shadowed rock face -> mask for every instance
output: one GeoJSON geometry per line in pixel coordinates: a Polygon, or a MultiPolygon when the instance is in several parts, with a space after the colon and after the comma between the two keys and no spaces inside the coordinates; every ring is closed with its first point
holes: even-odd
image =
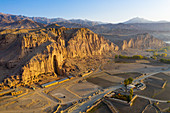
{"type": "Polygon", "coordinates": [[[159,49],[167,45],[166,44],[166,43],[161,40],[160,40],[156,38],[155,38],[149,34],[145,33],[147,34],[142,34],[136,35],[136,36],[132,38],[128,38],[127,40],[124,40],[118,44],[122,50],[128,49],[129,48],[144,49],[159,49]]]}
{"type": "Polygon", "coordinates": [[[118,47],[109,41],[100,36],[99,36],[88,29],[84,28],[73,28],[75,29],[67,28],[44,28],[46,29],[34,30],[8,31],[11,33],[6,34],[7,31],[0,31],[1,36],[0,42],[3,45],[0,45],[0,63],[7,68],[11,70],[11,75],[17,74],[16,75],[20,74],[22,84],[29,84],[32,82],[37,82],[41,74],[51,73],[56,76],[59,75],[64,75],[68,70],[64,65],[66,59],[81,58],[92,57],[98,55],[105,55],[110,54],[119,49],[118,47]]]}

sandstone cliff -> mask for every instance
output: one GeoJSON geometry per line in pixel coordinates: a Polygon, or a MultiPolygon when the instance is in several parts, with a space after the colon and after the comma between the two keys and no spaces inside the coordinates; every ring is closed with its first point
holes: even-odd
{"type": "Polygon", "coordinates": [[[147,33],[143,34],[141,34],[133,36],[129,38],[127,38],[127,39],[120,42],[120,41],[117,43],[115,44],[118,44],[121,49],[124,50],[129,48],[142,49],[158,49],[163,47],[166,46],[166,43],[161,40],[158,39],[153,37],[153,36],[147,33]]]}
{"type": "MultiPolygon", "coordinates": [[[[27,33],[19,33],[15,31],[8,34],[1,33],[1,37],[0,43],[4,43],[3,45],[0,45],[2,48],[0,51],[1,55],[0,56],[0,64],[6,68],[10,69],[9,75],[20,75],[20,79],[23,84],[30,84],[39,81],[41,77],[41,75],[45,75],[50,73],[53,76],[64,75],[73,69],[78,69],[77,65],[70,64],[66,61],[69,59],[79,58],[79,59],[96,56],[104,55],[108,55],[113,53],[120,48],[109,41],[100,36],[85,28],[66,28],[62,27],[57,29],[54,25],[53,28],[47,28],[35,30],[28,30],[27,33]],[[7,44],[3,42],[6,42],[10,37],[10,39],[7,44]]],[[[6,79],[7,84],[10,78],[6,79]]]]}

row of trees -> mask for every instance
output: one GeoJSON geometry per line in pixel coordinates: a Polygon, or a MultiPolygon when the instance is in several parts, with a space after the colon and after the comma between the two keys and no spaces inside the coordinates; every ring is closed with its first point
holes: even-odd
{"type": "MultiPolygon", "coordinates": [[[[133,89],[130,89],[129,94],[130,95],[126,95],[119,93],[111,96],[111,98],[115,98],[123,100],[130,102],[132,100],[133,94],[133,89]]],[[[132,83],[133,82],[133,78],[130,77],[130,78],[124,80],[124,84],[126,88],[126,93],[127,91],[127,85],[132,83]]]]}
{"type": "Polygon", "coordinates": [[[132,100],[133,94],[133,89],[131,89],[129,93],[129,95],[124,95],[120,93],[116,94],[111,96],[111,98],[115,98],[119,99],[130,102],[132,100]]]}
{"type": "Polygon", "coordinates": [[[160,57],[167,57],[167,53],[158,54],[157,52],[154,52],[153,56],[160,57]]]}
{"type": "Polygon", "coordinates": [[[160,63],[161,62],[165,63],[170,64],[170,59],[162,59],[164,58],[160,59],[160,63]]]}
{"type": "MultiPolygon", "coordinates": [[[[126,88],[126,93],[127,91],[127,85],[131,84],[133,82],[133,78],[130,77],[130,78],[124,80],[124,84],[126,88]]],[[[128,101],[129,103],[132,99],[133,95],[133,89],[131,88],[129,92],[128,101]]]]}
{"type": "Polygon", "coordinates": [[[131,88],[129,92],[130,93],[128,97],[129,97],[128,99],[129,103],[132,99],[133,95],[133,89],[131,88]]]}
{"type": "Polygon", "coordinates": [[[167,52],[167,49],[163,48],[159,49],[160,50],[156,49],[147,49],[146,52],[167,52]]]}
{"type": "Polygon", "coordinates": [[[165,46],[167,47],[164,47],[160,49],[147,49],[146,52],[167,52],[167,50],[170,50],[170,46],[165,46]]]}
{"type": "MultiPolygon", "coordinates": [[[[119,58],[122,59],[149,59],[147,57],[140,55],[129,56],[121,55],[115,55],[115,59],[119,58]]],[[[158,54],[157,52],[154,52],[154,54],[151,58],[155,60],[157,60],[158,57],[167,57],[167,53],[158,54]]]]}
{"type": "Polygon", "coordinates": [[[140,55],[129,56],[121,55],[115,55],[115,59],[119,58],[124,59],[149,59],[147,57],[140,55]]]}

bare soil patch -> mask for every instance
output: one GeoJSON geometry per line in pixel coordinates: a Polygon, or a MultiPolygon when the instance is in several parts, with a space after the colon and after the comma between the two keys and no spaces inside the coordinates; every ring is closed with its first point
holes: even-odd
{"type": "Polygon", "coordinates": [[[86,81],[83,81],[83,82],[75,84],[68,88],[71,90],[71,91],[77,94],[82,97],[88,96],[90,94],[98,90],[99,86],[96,85],[86,81]]]}
{"type": "Polygon", "coordinates": [[[146,84],[146,89],[142,91],[139,91],[135,92],[135,93],[149,97],[162,100],[170,100],[170,95],[169,97],[170,91],[170,83],[169,79],[170,81],[170,76],[165,76],[167,75],[163,73],[160,73],[153,75],[153,77],[150,77],[143,82],[146,84]],[[165,88],[162,88],[163,83],[166,82],[163,80],[167,80],[167,84],[166,84],[165,88]],[[158,79],[154,78],[154,76],[158,78],[160,77],[160,79],[158,79]]]}
{"type": "Polygon", "coordinates": [[[158,105],[160,109],[164,111],[164,109],[166,109],[170,107],[170,103],[159,103],[158,105]]]}
{"type": "Polygon", "coordinates": [[[39,109],[37,108],[41,109],[45,107],[50,104],[48,101],[39,95],[37,94],[32,94],[32,95],[25,97],[21,98],[11,101],[10,101],[7,103],[0,106],[0,110],[4,111],[5,109],[5,111],[8,110],[6,111],[11,110],[28,110],[33,109],[31,110],[35,109],[39,109]]]}
{"type": "Polygon", "coordinates": [[[120,84],[120,81],[121,83],[124,79],[123,78],[110,75],[107,73],[103,72],[103,73],[98,74],[94,76],[87,78],[87,81],[97,85],[104,88],[116,85],[120,84]]]}
{"type": "Polygon", "coordinates": [[[102,87],[105,88],[116,85],[116,83],[106,80],[99,78],[100,77],[97,77],[93,78],[88,78],[87,81],[102,87]]]}
{"type": "Polygon", "coordinates": [[[168,74],[162,73],[157,73],[159,74],[155,74],[154,76],[164,79],[168,81],[170,81],[170,76],[168,74]]]}
{"type": "Polygon", "coordinates": [[[126,112],[131,113],[141,113],[144,109],[149,103],[149,101],[141,98],[136,98],[132,106],[131,107],[122,103],[115,101],[109,101],[116,107],[117,111],[118,109],[120,113],[128,113],[126,112]]]}
{"type": "Polygon", "coordinates": [[[111,112],[107,105],[106,105],[102,102],[97,106],[95,107],[90,111],[87,113],[111,113],[111,112]]]}
{"type": "Polygon", "coordinates": [[[63,103],[71,102],[78,99],[80,98],[73,93],[75,92],[71,93],[73,92],[69,92],[71,91],[64,88],[66,87],[59,87],[49,92],[48,94],[51,94],[49,95],[57,99],[61,100],[62,104],[63,103]]]}
{"type": "Polygon", "coordinates": [[[135,78],[141,76],[143,74],[136,72],[126,72],[128,73],[123,73],[113,74],[113,76],[116,76],[121,77],[126,79],[130,77],[135,78]]]}
{"type": "Polygon", "coordinates": [[[149,65],[141,63],[109,63],[105,64],[103,67],[102,65],[102,69],[106,71],[111,74],[114,74],[128,72],[132,72],[147,73],[151,73],[159,71],[163,71],[162,70],[167,68],[167,65],[161,65],[157,66],[149,65]]]}
{"type": "Polygon", "coordinates": [[[157,111],[153,106],[149,106],[145,111],[144,113],[157,113],[157,111]]]}

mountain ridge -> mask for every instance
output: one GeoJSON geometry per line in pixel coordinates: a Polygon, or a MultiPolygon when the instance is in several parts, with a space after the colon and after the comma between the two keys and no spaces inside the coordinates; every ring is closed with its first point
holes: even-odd
{"type": "Polygon", "coordinates": [[[16,28],[23,29],[28,28],[26,29],[35,28],[41,28],[45,27],[45,24],[40,23],[32,21],[33,20],[27,19],[22,19],[24,20],[20,20],[9,23],[5,23],[1,24],[0,28],[3,29],[15,29],[16,28]]]}
{"type": "Polygon", "coordinates": [[[145,23],[143,24],[148,23],[170,23],[168,21],[160,20],[161,21],[156,21],[148,20],[143,18],[137,17],[130,19],[128,21],[122,22],[125,24],[130,24],[141,23],[145,23]]]}
{"type": "MultiPolygon", "coordinates": [[[[45,24],[50,24],[59,22],[63,22],[74,23],[85,25],[92,26],[103,24],[110,24],[106,22],[97,21],[93,21],[86,19],[66,19],[58,17],[59,18],[55,18],[39,17],[32,17],[21,15],[7,14],[0,12],[0,23],[4,22],[3,21],[3,17],[2,19],[3,16],[7,21],[8,19],[7,23],[9,23],[23,19],[30,19],[36,22],[42,23],[45,24]]],[[[169,23],[169,21],[163,20],[158,21],[154,21],[143,18],[137,17],[133,17],[135,18],[132,18],[126,21],[120,23],[126,24],[144,23],[169,23]]],[[[115,23],[118,24],[119,24],[119,23],[115,23]]],[[[113,24],[112,22],[111,24],[113,24]]]]}
{"type": "Polygon", "coordinates": [[[30,19],[36,22],[42,23],[45,24],[51,24],[57,22],[62,22],[75,23],[80,24],[80,23],[84,25],[92,26],[104,23],[104,22],[97,21],[93,21],[85,19],[84,20],[82,19],[69,19],[59,18],[55,18],[39,17],[30,17],[21,15],[5,14],[0,12],[0,24],[6,22],[6,23],[10,23],[16,21],[24,19],[30,19]]]}

